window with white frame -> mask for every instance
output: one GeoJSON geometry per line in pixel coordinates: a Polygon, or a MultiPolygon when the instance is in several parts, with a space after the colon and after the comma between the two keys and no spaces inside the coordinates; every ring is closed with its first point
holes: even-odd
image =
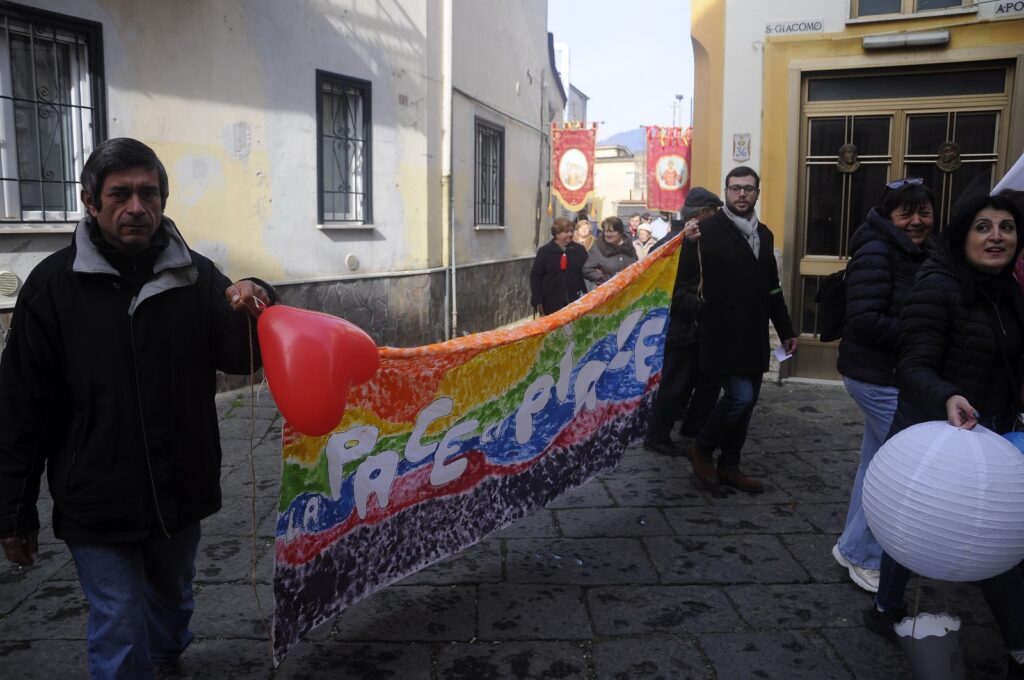
{"type": "Polygon", "coordinates": [[[79,220],[85,212],[79,198],[78,177],[97,140],[102,120],[97,84],[100,79],[100,26],[53,14],[4,7],[0,12],[0,223],[69,222],[79,220]]]}
{"type": "Polygon", "coordinates": [[[319,145],[318,156],[318,213],[320,224],[367,224],[372,221],[371,208],[371,86],[369,82],[317,71],[318,116],[317,120],[319,145]]]}
{"type": "Polygon", "coordinates": [[[860,18],[885,15],[897,15],[902,14],[907,15],[925,12],[945,10],[974,5],[974,0],[851,0],[851,18],[860,18]]]}
{"type": "Polygon", "coordinates": [[[476,225],[487,225],[500,226],[504,224],[504,128],[477,118],[475,129],[475,172],[474,217],[476,225]]]}

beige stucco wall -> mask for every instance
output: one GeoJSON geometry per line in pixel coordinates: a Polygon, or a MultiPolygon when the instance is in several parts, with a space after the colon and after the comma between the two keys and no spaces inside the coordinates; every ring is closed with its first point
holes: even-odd
{"type": "MultiPolygon", "coordinates": [[[[230,275],[256,274],[280,284],[442,267],[448,262],[441,190],[442,3],[431,0],[181,0],[174,2],[139,2],[135,0],[34,0],[38,8],[102,24],[108,137],[135,136],[154,147],[171,176],[167,212],[194,248],[214,259],[230,275]],[[317,224],[316,70],[371,81],[373,224],[366,228],[324,229],[317,224]],[[359,268],[351,272],[345,263],[349,254],[358,258],[359,268]]],[[[536,193],[546,186],[548,152],[542,106],[559,99],[549,66],[545,1],[454,0],[455,86],[466,94],[456,94],[453,137],[458,263],[532,255],[537,224],[536,193]],[[473,120],[475,115],[506,118],[506,231],[484,235],[472,229],[473,120]]],[[[23,279],[40,259],[67,243],[69,235],[5,235],[0,226],[0,269],[11,269],[23,279]]],[[[0,309],[12,307],[15,298],[0,298],[0,309]]],[[[554,105],[560,117],[564,101],[554,105]]]]}

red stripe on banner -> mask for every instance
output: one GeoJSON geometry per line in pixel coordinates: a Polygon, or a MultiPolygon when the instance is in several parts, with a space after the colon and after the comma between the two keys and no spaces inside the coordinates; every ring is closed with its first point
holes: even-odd
{"type": "MultiPolygon", "coordinates": [[[[426,465],[395,480],[390,493],[387,508],[382,508],[374,503],[368,504],[366,518],[360,519],[355,509],[346,521],[324,532],[299,535],[289,542],[278,540],[276,546],[276,556],[279,561],[297,566],[309,561],[358,525],[374,525],[420,502],[457,495],[471,490],[487,478],[514,475],[523,472],[554,451],[583,441],[610,420],[633,412],[642,397],[630,400],[606,405],[601,409],[582,411],[555,437],[550,446],[530,460],[508,465],[489,464],[481,451],[472,451],[465,454],[468,464],[466,471],[456,480],[441,487],[433,487],[429,480],[431,465],[426,465]]],[[[660,382],[660,372],[651,377],[649,390],[660,382]]]]}

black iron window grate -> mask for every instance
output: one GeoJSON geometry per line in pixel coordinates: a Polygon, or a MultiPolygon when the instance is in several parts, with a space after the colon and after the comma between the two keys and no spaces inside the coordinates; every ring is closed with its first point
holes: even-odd
{"type": "Polygon", "coordinates": [[[11,222],[53,221],[62,222],[78,220],[84,213],[79,199],[78,178],[85,161],[94,146],[96,109],[92,88],[93,78],[90,69],[90,32],[4,14],[0,28],[0,196],[0,220],[11,222]]]}
{"type": "Polygon", "coordinates": [[[504,220],[504,129],[477,120],[475,139],[475,225],[502,225],[504,220]]]}
{"type": "Polygon", "coordinates": [[[370,167],[368,151],[370,147],[370,89],[367,83],[319,73],[318,77],[320,145],[320,219],[322,223],[370,222],[370,167]]]}

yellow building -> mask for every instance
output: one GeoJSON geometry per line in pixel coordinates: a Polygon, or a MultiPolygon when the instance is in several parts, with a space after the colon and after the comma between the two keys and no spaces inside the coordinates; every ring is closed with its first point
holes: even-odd
{"type": "Polygon", "coordinates": [[[734,165],[750,165],[763,176],[758,216],[772,229],[781,247],[787,301],[801,338],[801,349],[786,368],[791,376],[835,377],[835,344],[817,341],[814,296],[821,277],[845,267],[849,238],[879,198],[886,181],[909,176],[923,177],[937,195],[937,225],[943,225],[953,204],[971,182],[994,184],[1024,151],[1024,2],[951,0],[692,0],[692,31],[695,67],[693,184],[722,188],[724,176],[734,165]]]}

